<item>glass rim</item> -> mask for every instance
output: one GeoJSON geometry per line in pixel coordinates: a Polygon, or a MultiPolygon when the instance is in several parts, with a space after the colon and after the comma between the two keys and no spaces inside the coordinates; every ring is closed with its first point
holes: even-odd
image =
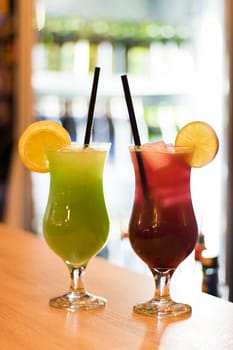
{"type": "Polygon", "coordinates": [[[67,152],[75,150],[81,150],[83,149],[84,151],[90,149],[106,151],[110,151],[109,150],[111,146],[111,142],[92,142],[87,145],[82,144],[84,143],[74,141],[67,145],[55,150],[50,150],[46,151],[49,153],[54,152],[67,152]]]}
{"type": "Polygon", "coordinates": [[[162,146],[160,148],[158,147],[155,149],[154,150],[152,145],[151,147],[148,143],[148,146],[142,145],[134,145],[132,144],[128,146],[128,147],[130,151],[139,152],[161,153],[171,154],[188,153],[192,153],[194,149],[194,145],[193,147],[189,146],[180,146],[170,145],[170,149],[168,143],[167,147],[168,146],[166,149],[162,146]]]}

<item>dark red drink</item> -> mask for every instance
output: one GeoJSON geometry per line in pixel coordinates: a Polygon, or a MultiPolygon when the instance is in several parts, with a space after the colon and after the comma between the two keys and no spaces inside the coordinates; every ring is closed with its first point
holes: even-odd
{"type": "Polygon", "coordinates": [[[131,245],[136,253],[149,267],[162,269],[175,268],[191,253],[195,246],[197,238],[197,226],[192,205],[190,189],[190,177],[191,169],[189,163],[192,153],[190,149],[180,149],[153,144],[155,145],[145,145],[141,147],[131,147],[130,152],[134,167],[136,183],[135,184],[135,198],[129,228],[129,234],[131,245]]]}

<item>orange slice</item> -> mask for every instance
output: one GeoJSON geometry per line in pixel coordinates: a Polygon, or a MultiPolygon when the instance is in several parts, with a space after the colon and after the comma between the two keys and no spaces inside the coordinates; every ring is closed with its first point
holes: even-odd
{"type": "Polygon", "coordinates": [[[175,146],[180,146],[191,147],[193,150],[193,156],[191,160],[190,166],[196,168],[201,167],[211,162],[217,154],[219,146],[219,142],[216,133],[212,127],[208,124],[204,122],[200,121],[195,121],[185,125],[185,126],[180,129],[176,137],[175,142],[175,146]]]}
{"type": "Polygon", "coordinates": [[[59,124],[55,122],[51,121],[39,121],[33,123],[24,131],[19,140],[18,146],[18,150],[20,158],[23,163],[29,170],[42,173],[45,173],[49,171],[49,166],[47,156],[47,150],[57,150],[66,146],[71,143],[70,137],[67,131],[59,124]]]}

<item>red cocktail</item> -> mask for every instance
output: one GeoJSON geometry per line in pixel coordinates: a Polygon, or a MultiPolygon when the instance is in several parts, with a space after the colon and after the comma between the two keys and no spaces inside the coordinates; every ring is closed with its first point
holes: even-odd
{"type": "Polygon", "coordinates": [[[134,311],[153,316],[164,317],[173,316],[190,313],[192,308],[188,305],[182,304],[178,304],[172,301],[169,294],[169,280],[177,266],[191,253],[195,246],[197,238],[197,226],[191,199],[190,186],[190,175],[191,171],[190,162],[192,155],[192,148],[167,146],[162,142],[136,147],[130,147],[130,151],[135,173],[135,198],[129,226],[129,234],[131,245],[136,253],[149,267],[154,275],[156,286],[156,290],[154,298],[147,303],[139,304],[134,307],[134,311]]]}

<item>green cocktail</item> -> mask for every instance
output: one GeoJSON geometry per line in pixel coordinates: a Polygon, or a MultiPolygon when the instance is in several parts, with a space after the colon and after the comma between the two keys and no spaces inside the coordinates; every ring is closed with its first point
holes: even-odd
{"type": "Polygon", "coordinates": [[[105,299],[91,295],[84,290],[83,282],[80,278],[89,260],[99,252],[103,247],[107,240],[109,229],[109,220],[104,198],[103,185],[103,174],[105,161],[110,145],[106,143],[94,143],[86,147],[74,143],[58,151],[52,151],[48,152],[49,167],[50,175],[50,189],[48,201],[44,219],[43,228],[45,240],[52,250],[64,260],[70,270],[71,276],[71,290],[63,296],[50,300],[50,305],[56,307],[70,310],[87,309],[99,306],[105,304],[105,299]]]}

